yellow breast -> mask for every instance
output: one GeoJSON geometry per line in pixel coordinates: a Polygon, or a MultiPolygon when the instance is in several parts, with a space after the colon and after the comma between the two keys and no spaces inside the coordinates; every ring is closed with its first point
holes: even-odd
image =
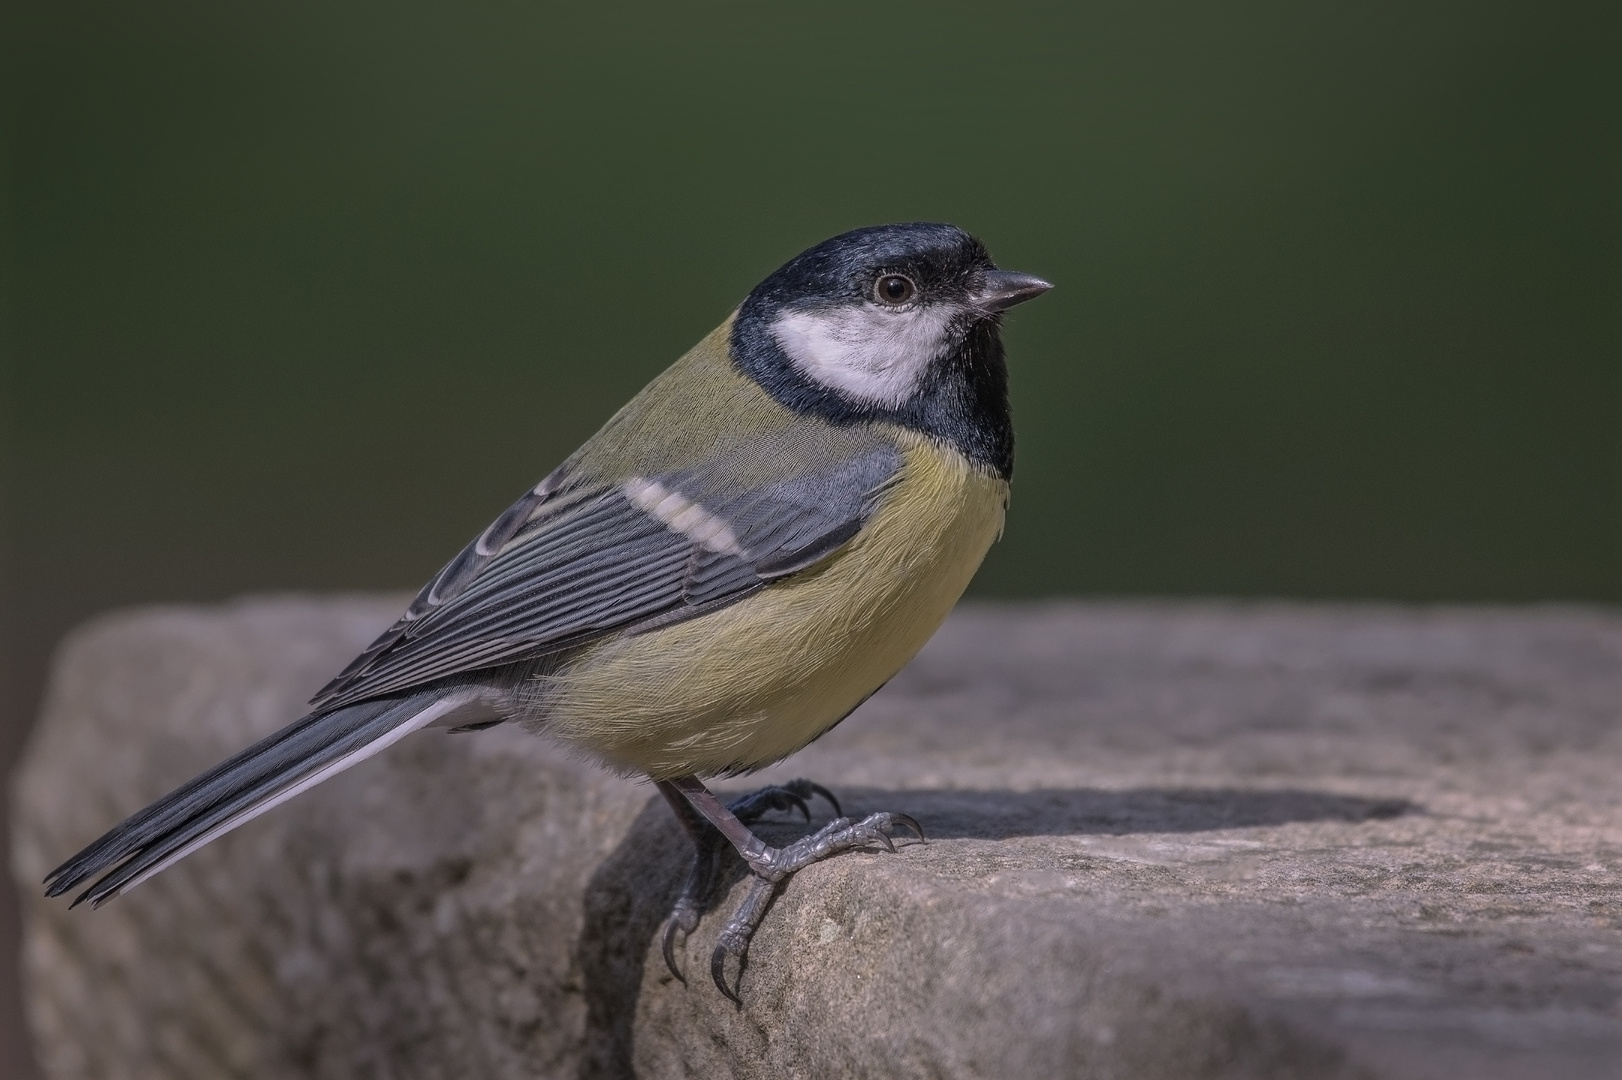
{"type": "Polygon", "coordinates": [[[545,678],[538,728],[616,768],[660,778],[713,775],[762,767],[795,752],[840,720],[914,657],[956,603],[1002,527],[1008,492],[1006,481],[973,466],[956,452],[909,432],[896,433],[905,453],[903,471],[861,533],[831,559],[721,610],[649,633],[592,644],[545,678]]]}

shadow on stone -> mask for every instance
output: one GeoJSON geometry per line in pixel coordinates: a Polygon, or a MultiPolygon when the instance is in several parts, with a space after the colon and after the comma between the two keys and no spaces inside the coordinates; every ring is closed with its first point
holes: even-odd
{"type": "Polygon", "coordinates": [[[856,788],[838,790],[847,814],[858,815],[881,810],[908,812],[921,821],[930,839],[1007,839],[1017,837],[1073,835],[1122,835],[1138,833],[1180,833],[1330,820],[1354,822],[1398,816],[1415,809],[1404,800],[1380,800],[1299,790],[1256,791],[1225,789],[1042,789],[1025,792],[957,790],[885,791],[856,788]]]}
{"type": "MultiPolygon", "coordinates": [[[[961,839],[997,840],[1035,836],[1181,833],[1331,820],[1354,822],[1393,818],[1419,809],[1405,800],[1364,798],[1292,789],[1271,791],[1153,788],[1112,791],[1094,789],[986,790],[888,790],[868,788],[837,789],[846,816],[857,817],[880,810],[908,813],[920,820],[930,840],[961,839]]],[[[584,922],[577,949],[587,1010],[580,1076],[585,1080],[623,1080],[634,1077],[633,1033],[645,962],[687,871],[692,846],[662,798],[651,796],[620,844],[591,876],[583,900],[584,922]]],[[[755,827],[769,843],[782,844],[828,821],[825,807],[809,827],[795,819],[775,818],[755,827]]],[[[746,871],[740,859],[729,855],[720,869],[706,917],[746,871]]],[[[705,970],[688,973],[693,993],[714,993],[705,970]]]]}

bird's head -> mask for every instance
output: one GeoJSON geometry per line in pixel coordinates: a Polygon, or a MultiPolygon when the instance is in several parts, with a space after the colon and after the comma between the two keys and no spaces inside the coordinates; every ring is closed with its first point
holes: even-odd
{"type": "Polygon", "coordinates": [[[733,353],[740,367],[783,404],[836,421],[889,420],[942,437],[1005,473],[1011,468],[1012,432],[999,439],[1007,448],[980,446],[995,435],[970,429],[1007,424],[1006,376],[998,330],[1001,312],[1052,288],[1038,277],[998,269],[981,242],[955,226],[933,222],[866,227],[836,236],[796,256],[760,283],[742,304],[733,331],[733,353]]]}

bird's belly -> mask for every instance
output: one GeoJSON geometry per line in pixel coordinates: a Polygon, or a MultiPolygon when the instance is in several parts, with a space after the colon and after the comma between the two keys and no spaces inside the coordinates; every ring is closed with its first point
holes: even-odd
{"type": "Polygon", "coordinates": [[[973,468],[959,456],[920,439],[909,441],[903,475],[856,539],[829,560],[718,611],[652,632],[595,643],[542,679],[535,727],[621,770],[666,778],[682,775],[715,775],[761,767],[795,752],[840,720],[912,658],[944,620],[1000,532],[1007,500],[1007,482],[973,468]]]}

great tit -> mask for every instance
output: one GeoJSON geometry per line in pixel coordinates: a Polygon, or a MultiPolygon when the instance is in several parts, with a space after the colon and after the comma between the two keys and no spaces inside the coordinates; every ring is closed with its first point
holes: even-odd
{"type": "Polygon", "coordinates": [[[800,809],[827,790],[802,779],[724,805],[700,778],[744,774],[783,759],[838,724],[910,660],[944,620],[1002,529],[1014,456],[1000,313],[1051,288],[1042,278],[998,269],[981,242],[950,224],[916,223],[856,229],[804,251],[761,282],[731,316],[621,409],[580,449],[506,510],[426,585],[399,619],[313,698],[310,713],[137,812],[47,876],[47,896],[61,895],[102,874],[73,901],[105,902],[250,819],[429,725],[468,731],[511,722],[657,785],[696,842],[695,863],[662,937],[666,962],[679,978],[672,945],[696,927],[719,845],[730,841],[754,875],[750,892],[724,928],[710,965],[716,986],[733,998],[723,970],[728,954],[741,958],[778,882],[810,862],[860,846],[894,847],[888,834],[899,825],[923,835],[911,817],[889,813],[843,818],[783,848],[768,847],[748,826],[769,810],[800,809]]]}

